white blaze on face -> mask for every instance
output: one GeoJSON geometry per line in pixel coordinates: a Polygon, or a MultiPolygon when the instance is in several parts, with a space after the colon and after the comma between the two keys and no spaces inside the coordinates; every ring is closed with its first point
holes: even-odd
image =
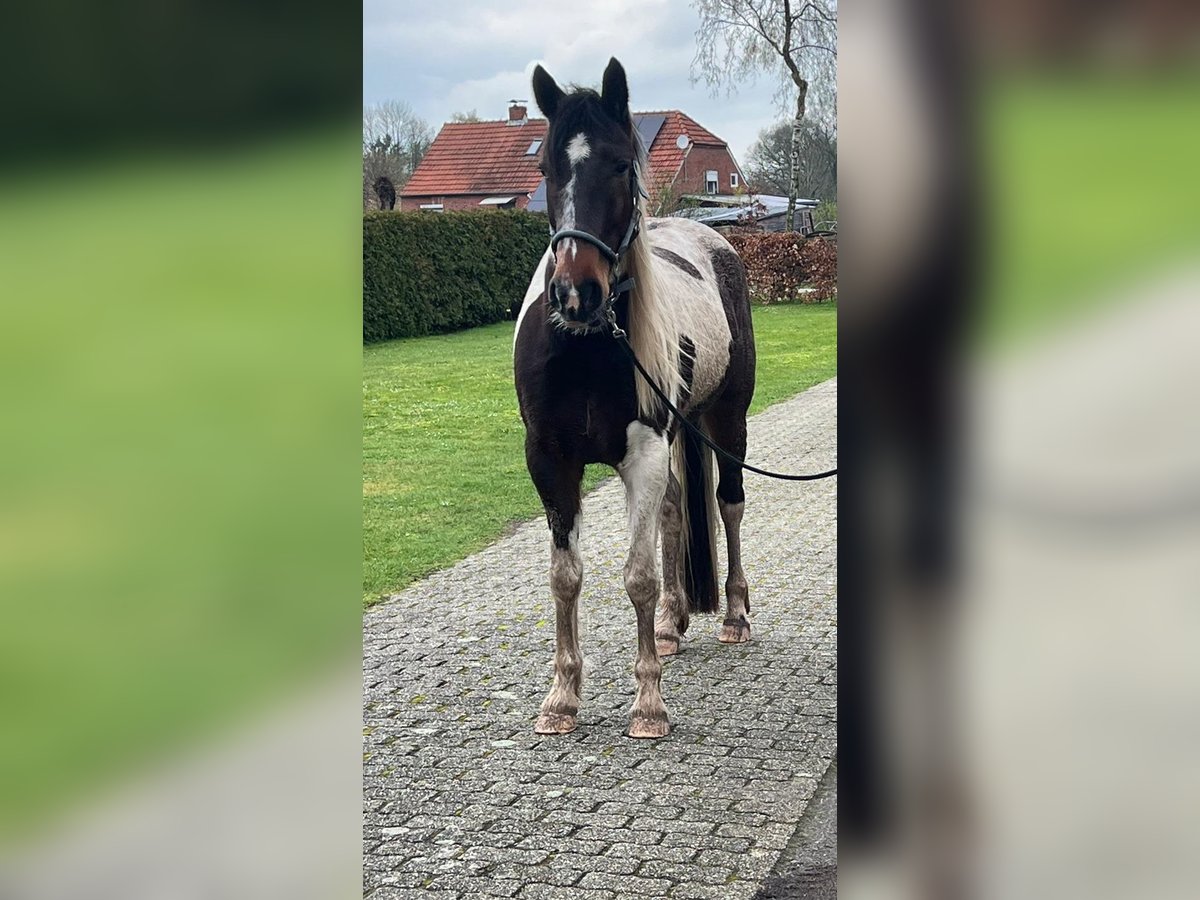
{"type": "MultiPolygon", "coordinates": [[[[567,153],[572,175],[561,193],[561,206],[560,229],[575,229],[575,202],[576,170],[579,164],[590,156],[590,147],[585,134],[581,132],[574,136],[567,145],[567,153]]],[[[568,251],[573,259],[577,248],[575,240],[568,238],[561,242],[557,249],[557,264],[564,263],[568,251]]]]}

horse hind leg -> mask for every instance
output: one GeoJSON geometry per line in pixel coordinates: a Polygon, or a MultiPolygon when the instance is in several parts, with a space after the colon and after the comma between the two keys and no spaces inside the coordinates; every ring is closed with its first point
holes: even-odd
{"type": "MultiPolygon", "coordinates": [[[[743,643],[750,640],[751,627],[748,616],[750,609],[748,586],[742,566],[740,534],[744,508],[743,470],[717,454],[719,473],[717,490],[718,506],[723,523],[727,544],[726,615],[717,636],[721,643],[743,643]]],[[[746,451],[746,422],[744,409],[740,414],[727,415],[715,410],[706,421],[715,442],[738,459],[744,459],[746,451]]]]}
{"type": "Polygon", "coordinates": [[[689,613],[680,571],[680,554],[682,538],[682,512],[680,502],[680,485],[674,474],[669,474],[661,512],[663,582],[655,624],[655,637],[657,651],[660,657],[671,656],[678,652],[689,622],[689,613]]]}
{"type": "Polygon", "coordinates": [[[743,643],[749,641],[751,629],[748,614],[750,609],[748,586],[741,564],[740,530],[744,509],[744,501],[732,502],[719,498],[718,503],[727,538],[729,569],[725,587],[727,603],[727,611],[718,636],[721,643],[743,643]]]}

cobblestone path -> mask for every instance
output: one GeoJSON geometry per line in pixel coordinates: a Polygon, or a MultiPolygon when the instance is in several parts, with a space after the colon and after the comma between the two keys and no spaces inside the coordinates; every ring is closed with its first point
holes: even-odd
{"type": "MultiPolygon", "coordinates": [[[[364,894],[378,900],[433,896],[547,898],[750,898],[767,878],[836,752],[836,479],[790,484],[747,474],[742,556],[751,592],[752,643],[722,646],[715,639],[720,617],[694,616],[680,655],[665,662],[662,685],[674,729],[667,739],[645,742],[623,736],[633,695],[634,611],[623,589],[622,568],[627,547],[623,487],[613,478],[585,497],[582,542],[585,570],[580,612],[585,678],[577,732],[562,737],[538,737],[532,731],[539,704],[550,686],[554,633],[553,604],[548,587],[549,532],[540,518],[448,570],[435,574],[367,612],[364,623],[364,894]]],[[[828,467],[836,457],[836,378],[751,419],[749,461],[778,471],[814,471],[828,467]]]]}

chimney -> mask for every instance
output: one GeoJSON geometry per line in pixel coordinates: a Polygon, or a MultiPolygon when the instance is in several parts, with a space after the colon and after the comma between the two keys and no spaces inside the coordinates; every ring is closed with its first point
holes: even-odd
{"type": "Polygon", "coordinates": [[[508,120],[507,124],[511,126],[520,126],[526,124],[527,120],[527,108],[524,104],[524,101],[514,99],[509,101],[510,105],[508,109],[508,120]]]}

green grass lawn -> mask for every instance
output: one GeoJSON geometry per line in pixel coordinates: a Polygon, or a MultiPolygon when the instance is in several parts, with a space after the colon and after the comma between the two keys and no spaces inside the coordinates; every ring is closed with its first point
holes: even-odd
{"type": "MultiPolygon", "coordinates": [[[[494,541],[510,523],[539,515],[541,507],[526,472],[523,449],[524,431],[518,413],[512,375],[512,322],[447,335],[395,341],[363,349],[363,486],[364,593],[367,604],[494,541]]],[[[758,356],[757,385],[752,413],[836,374],[836,306],[826,304],[755,307],[754,318],[758,356]]],[[[591,487],[612,470],[600,465],[589,469],[586,485],[591,487]]]]}
{"type": "Polygon", "coordinates": [[[1200,191],[1196,190],[1195,167],[1200,157],[1200,106],[1197,101],[1200,73],[1187,71],[1139,76],[1085,73],[1000,78],[986,94],[983,119],[990,226],[988,237],[991,252],[985,337],[994,343],[1073,320],[1107,299],[1136,294],[1137,280],[1149,271],[1183,258],[1194,258],[1200,245],[1200,191]]]}
{"type": "Polygon", "coordinates": [[[359,585],[359,364],[360,352],[357,135],[353,120],[347,130],[284,136],[241,149],[74,164],[71,178],[0,175],[0,263],[5,324],[0,329],[0,444],[0,710],[0,839],[45,824],[54,812],[92,791],[296,692],[301,682],[358,655],[361,630],[346,611],[359,585]]]}

